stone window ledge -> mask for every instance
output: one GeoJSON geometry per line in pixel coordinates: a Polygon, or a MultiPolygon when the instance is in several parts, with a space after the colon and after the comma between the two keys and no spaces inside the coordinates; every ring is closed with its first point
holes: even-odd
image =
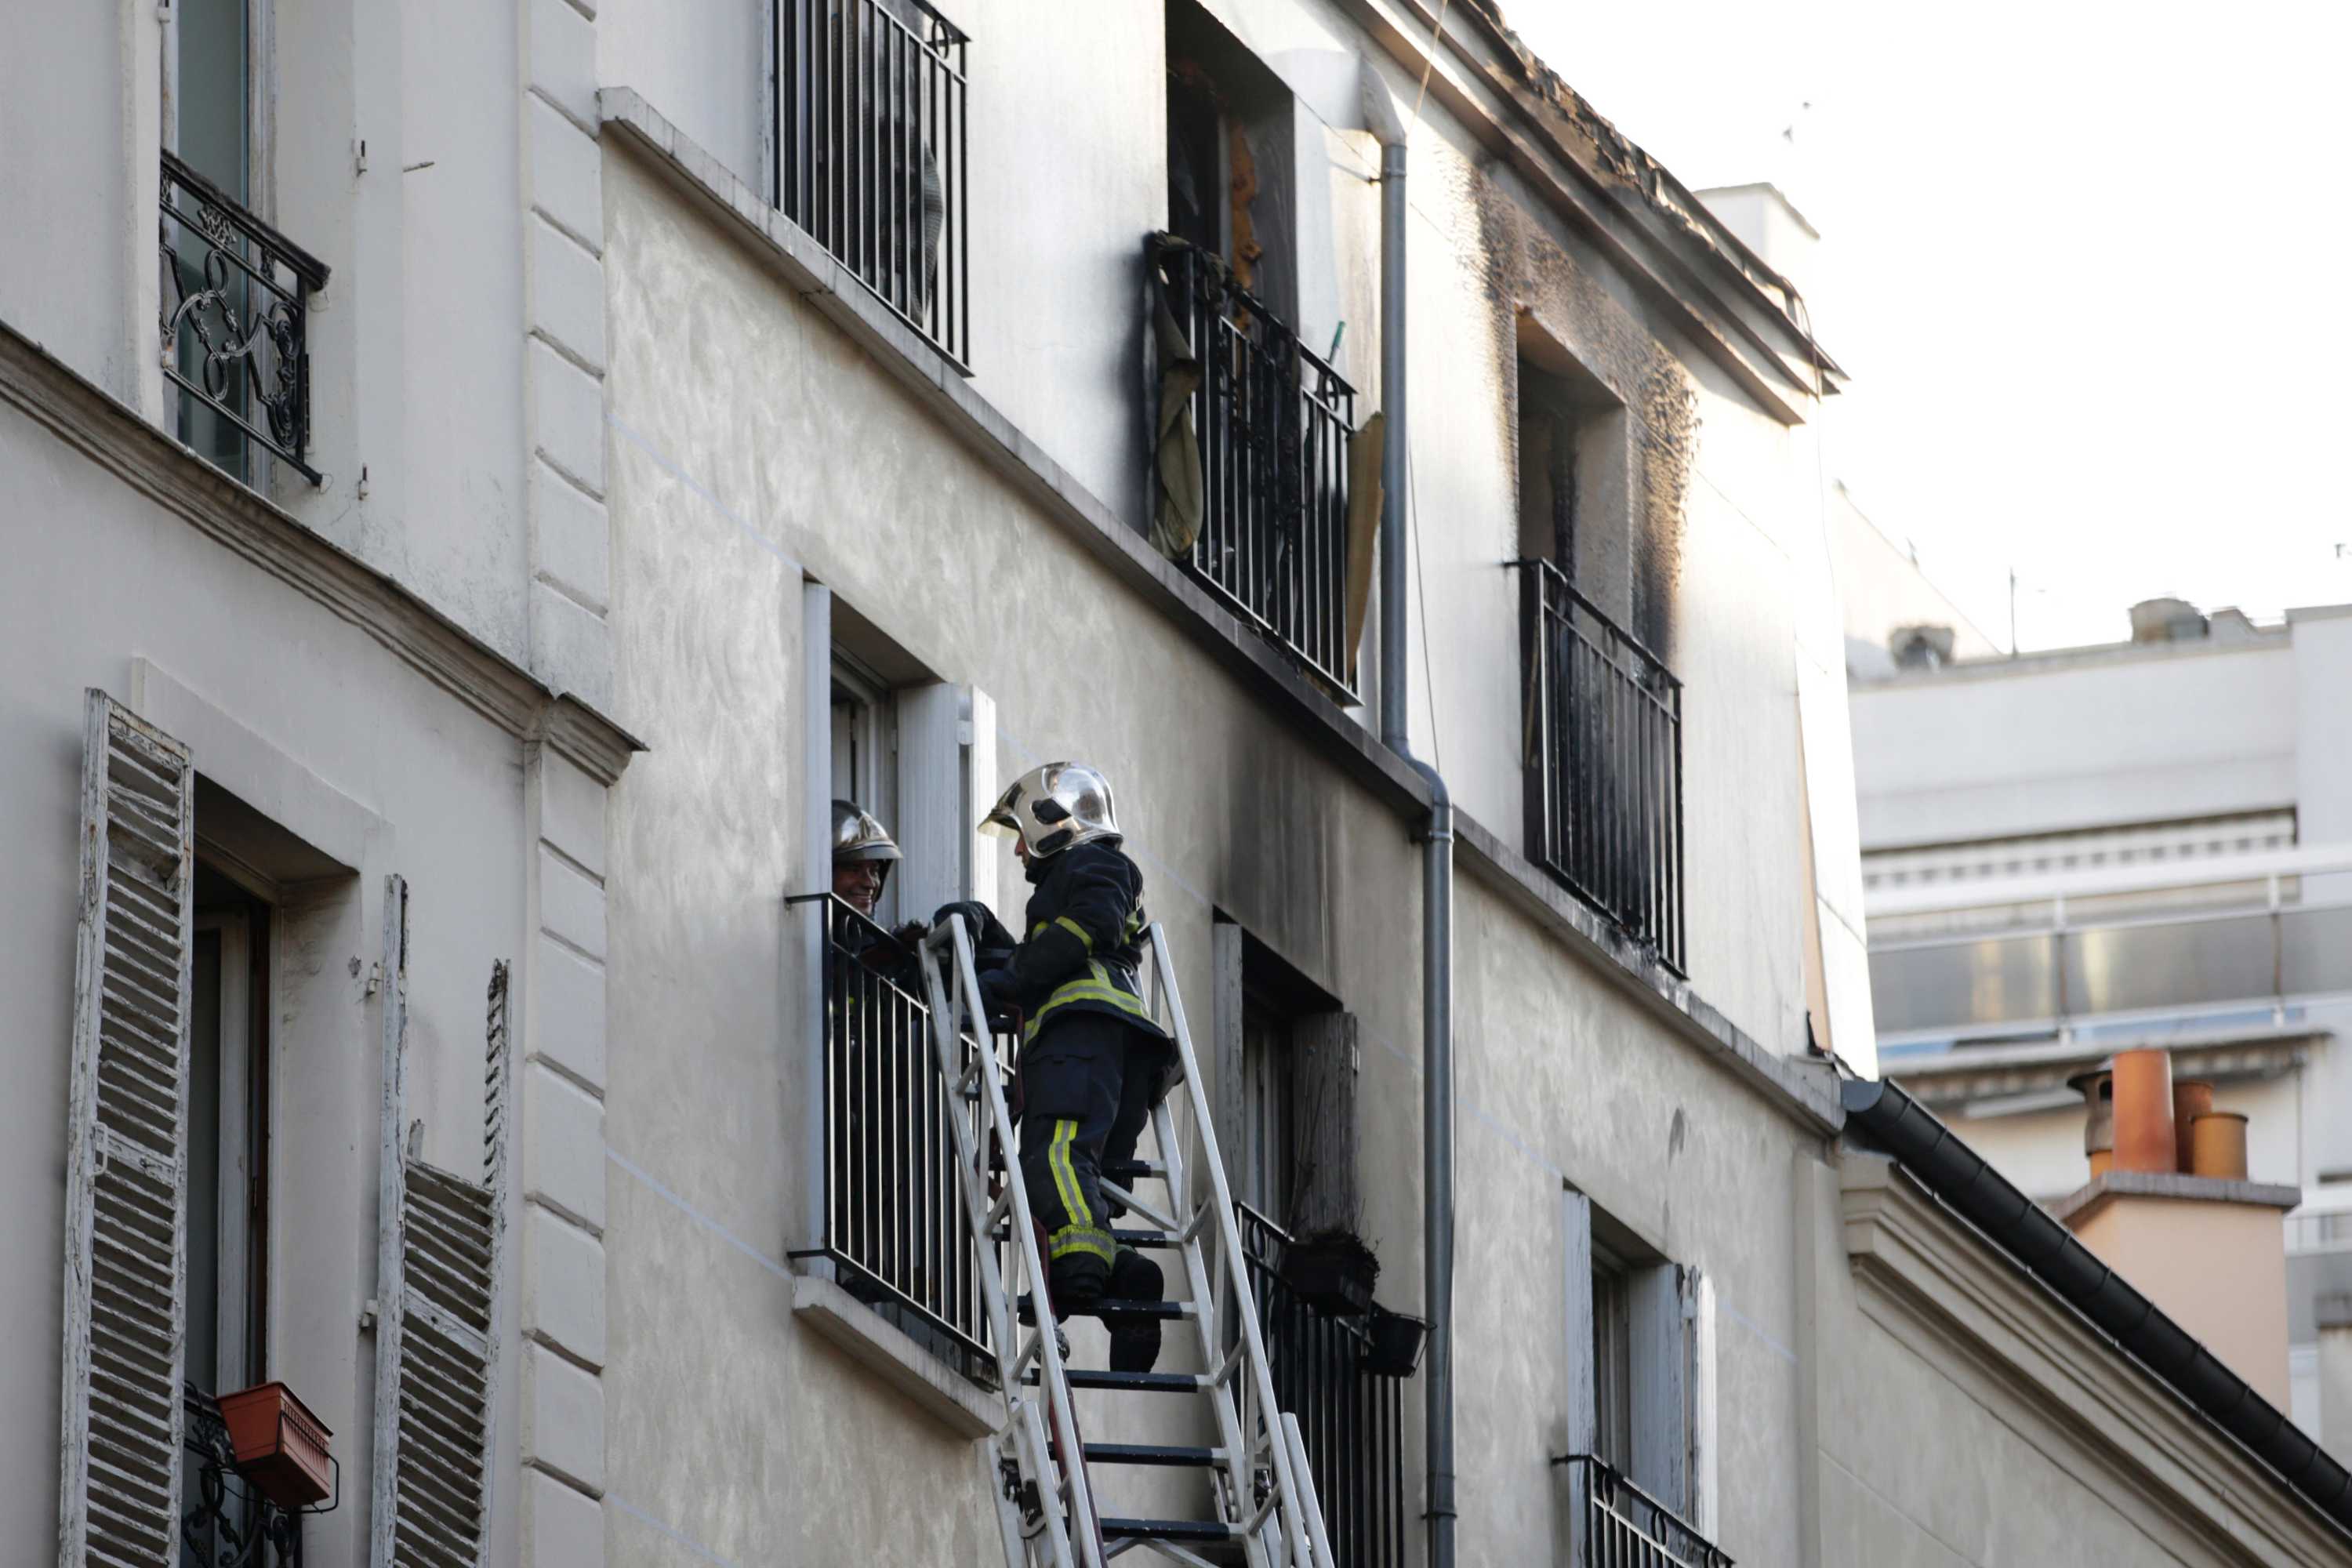
{"type": "Polygon", "coordinates": [[[1004,1424],[1003,1397],[977,1384],[832,1279],[814,1273],[798,1273],[792,1287],[794,1315],[862,1363],[916,1405],[960,1437],[975,1439],[992,1435],[1004,1424]]]}

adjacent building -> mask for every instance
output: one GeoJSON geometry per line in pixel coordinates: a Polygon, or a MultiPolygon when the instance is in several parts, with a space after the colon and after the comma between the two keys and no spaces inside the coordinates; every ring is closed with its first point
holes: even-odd
{"type": "Polygon", "coordinates": [[[2217,1107],[2247,1116],[2252,1178],[2301,1194],[2286,1223],[2296,1420],[2336,1446],[2321,1426],[2319,1347],[2322,1299],[2345,1289],[2341,1210],[2352,1203],[2352,1160],[2343,1111],[2352,1098],[2337,1043],[2352,988],[2346,891],[2352,879],[2352,796],[2341,692],[2352,667],[2352,618],[2342,607],[2292,610],[2274,622],[2162,598],[2132,607],[2129,641],[2026,655],[1920,662],[1854,681],[1853,700],[1866,901],[1882,1064],[2036,1198],[2059,1199],[2089,1179],[2083,1100],[2068,1081],[2133,1045],[2160,1045],[2173,1055],[2175,1078],[2212,1081],[2217,1107]]]}
{"type": "MultiPolygon", "coordinates": [[[[1,192],[24,221],[0,235],[0,490],[10,550],[0,805],[27,874],[5,920],[16,1085],[0,1121],[12,1208],[1,1380],[26,1415],[0,1444],[6,1514],[75,1564],[245,1550],[271,1563],[1001,1562],[987,1433],[1002,1417],[936,1129],[956,1109],[921,1057],[918,998],[840,995],[829,802],[856,798],[898,836],[886,926],[965,895],[1018,912],[1019,870],[973,822],[1007,776],[1060,756],[1106,769],[1176,972],[1252,1239],[1251,1279],[1345,1564],[1624,1560],[1812,1563],[2340,1561],[2352,1478],[2284,1444],[2273,1401],[2115,1328],[2123,1285],[2095,1289],[1876,1062],[1844,646],[1813,432],[1841,378],[1784,276],[1522,47],[1486,0],[1175,0],[1145,8],[878,0],[544,0],[388,7],[185,0],[29,28],[0,65],[1,192]],[[331,1431],[330,1489],[308,1512],[265,1506],[218,1420],[221,1395],[276,1381],[331,1431]],[[1285,1239],[1313,1228],[1370,1243],[1381,1308],[1429,1325],[1419,1363],[1368,1354],[1365,1322],[1308,1310],[1284,1280],[1285,1239]]],[[[1192,1469],[1104,1468],[1117,1512],[1197,1520],[1213,1506],[1192,1469]]],[[[1092,1400],[1089,1436],[1165,1447],[1204,1441],[1181,1404],[1092,1400]]]]}

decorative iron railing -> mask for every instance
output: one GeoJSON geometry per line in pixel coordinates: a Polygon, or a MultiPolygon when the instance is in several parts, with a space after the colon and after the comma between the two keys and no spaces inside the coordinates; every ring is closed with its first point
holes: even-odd
{"type": "Polygon", "coordinates": [[[1685,973],[1684,856],[1680,684],[1663,661],[1610,620],[1548,562],[1514,562],[1523,573],[1524,762],[1527,840],[1531,859],[1679,974],[1685,973]]]}
{"type": "Polygon", "coordinates": [[[1406,1560],[1406,1506],[1402,1417],[1402,1378],[1370,1373],[1363,1364],[1370,1343],[1366,1330],[1354,1321],[1325,1315],[1295,1296],[1279,1279],[1282,1250],[1291,1238],[1279,1226],[1245,1205],[1235,1205],[1252,1298],[1257,1306],[1278,1406],[1297,1416],[1339,1568],[1400,1568],[1406,1560]]]}
{"type": "MultiPolygon", "coordinates": [[[[956,1171],[952,1118],[962,1117],[980,1141],[988,1139],[982,1109],[940,1080],[918,954],[831,894],[790,900],[823,923],[825,1037],[824,1231],[820,1246],[792,1256],[828,1258],[850,1292],[935,1336],[944,1336],[970,1372],[994,1368],[977,1254],[956,1171]]],[[[1010,1043],[965,1040],[965,1067],[982,1047],[994,1051],[1000,1072],[1011,1077],[1010,1043]]]]}
{"type": "Polygon", "coordinates": [[[1552,1463],[1568,1468],[1574,1509],[1576,1568],[1734,1568],[1734,1558],[1710,1542],[1674,1512],[1594,1455],[1556,1457],[1552,1463]]]}
{"type": "Polygon", "coordinates": [[[1147,242],[1148,263],[1166,283],[1171,309],[1201,372],[1189,401],[1202,462],[1203,517],[1186,563],[1192,574],[1242,617],[1267,634],[1342,696],[1352,699],[1355,648],[1349,622],[1349,454],[1354,425],[1354,390],[1262,302],[1235,283],[1222,259],[1169,235],[1154,234],[1147,242]]]}
{"type": "Polygon", "coordinates": [[[326,283],[329,269],[168,152],[162,153],[160,184],[161,352],[163,375],[179,392],[179,435],[217,465],[246,479],[253,479],[247,442],[257,443],[318,485],[323,477],[305,460],[310,432],[310,394],[307,331],[310,295],[326,283]]]}
{"type": "Polygon", "coordinates": [[[827,249],[863,285],[963,370],[970,356],[966,36],[923,0],[781,0],[776,45],[777,206],[827,249]]]}
{"type": "Polygon", "coordinates": [[[184,1386],[184,1436],[181,1526],[182,1568],[300,1568],[303,1559],[301,1521],[305,1510],[289,1510],[265,1499],[246,1481],[238,1468],[226,1427],[214,1397],[190,1384],[184,1386]]]}

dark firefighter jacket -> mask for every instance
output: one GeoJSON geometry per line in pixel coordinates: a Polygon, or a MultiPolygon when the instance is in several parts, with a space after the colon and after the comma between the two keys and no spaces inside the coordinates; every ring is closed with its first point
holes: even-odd
{"type": "Polygon", "coordinates": [[[979,905],[957,904],[940,911],[981,917],[977,953],[989,1004],[1017,1005],[1025,1016],[1024,1044],[1065,1013],[1097,1013],[1116,1016],[1158,1037],[1166,1037],[1144,1006],[1139,984],[1144,925],[1141,873],[1113,839],[1098,839],[1066,849],[1030,867],[1034,889],[1025,909],[1026,939],[1017,942],[979,905]]]}

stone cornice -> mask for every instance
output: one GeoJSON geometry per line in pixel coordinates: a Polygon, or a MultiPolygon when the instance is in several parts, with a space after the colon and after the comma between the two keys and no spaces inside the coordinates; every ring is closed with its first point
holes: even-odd
{"type": "Polygon", "coordinates": [[[1570,92],[1566,105],[1548,99],[1525,79],[1525,63],[1510,42],[1475,5],[1456,5],[1442,17],[1438,0],[1338,0],[1339,7],[1414,77],[1428,76],[1428,92],[1520,175],[1552,211],[1595,247],[1771,416],[1789,426],[1807,420],[1820,387],[1833,393],[1843,373],[1808,338],[1772,283],[1759,280],[1762,265],[1714,241],[1718,226],[1702,211],[1667,213],[1654,196],[1680,185],[1648,160],[1570,92]],[[1444,57],[1433,59],[1432,41],[1443,36],[1444,57]],[[1712,272],[1724,287],[1720,292],[1701,273],[1712,272]]]}
{"type": "Polygon", "coordinates": [[[2273,1472],[1885,1157],[1848,1147],[1839,1152],[1843,1242],[1862,1310],[1961,1384],[2005,1426],[2102,1498],[2127,1494],[2138,1505],[2128,1510],[2180,1561],[2333,1565],[2346,1561],[2346,1536],[2273,1472]]]}
{"type": "Polygon", "coordinates": [[[17,409],[133,489],[368,634],[397,658],[520,741],[547,743],[605,785],[614,783],[642,742],[572,697],[556,692],[404,586],[323,538],[250,488],[207,464],[6,323],[0,321],[0,402],[17,409]]]}

